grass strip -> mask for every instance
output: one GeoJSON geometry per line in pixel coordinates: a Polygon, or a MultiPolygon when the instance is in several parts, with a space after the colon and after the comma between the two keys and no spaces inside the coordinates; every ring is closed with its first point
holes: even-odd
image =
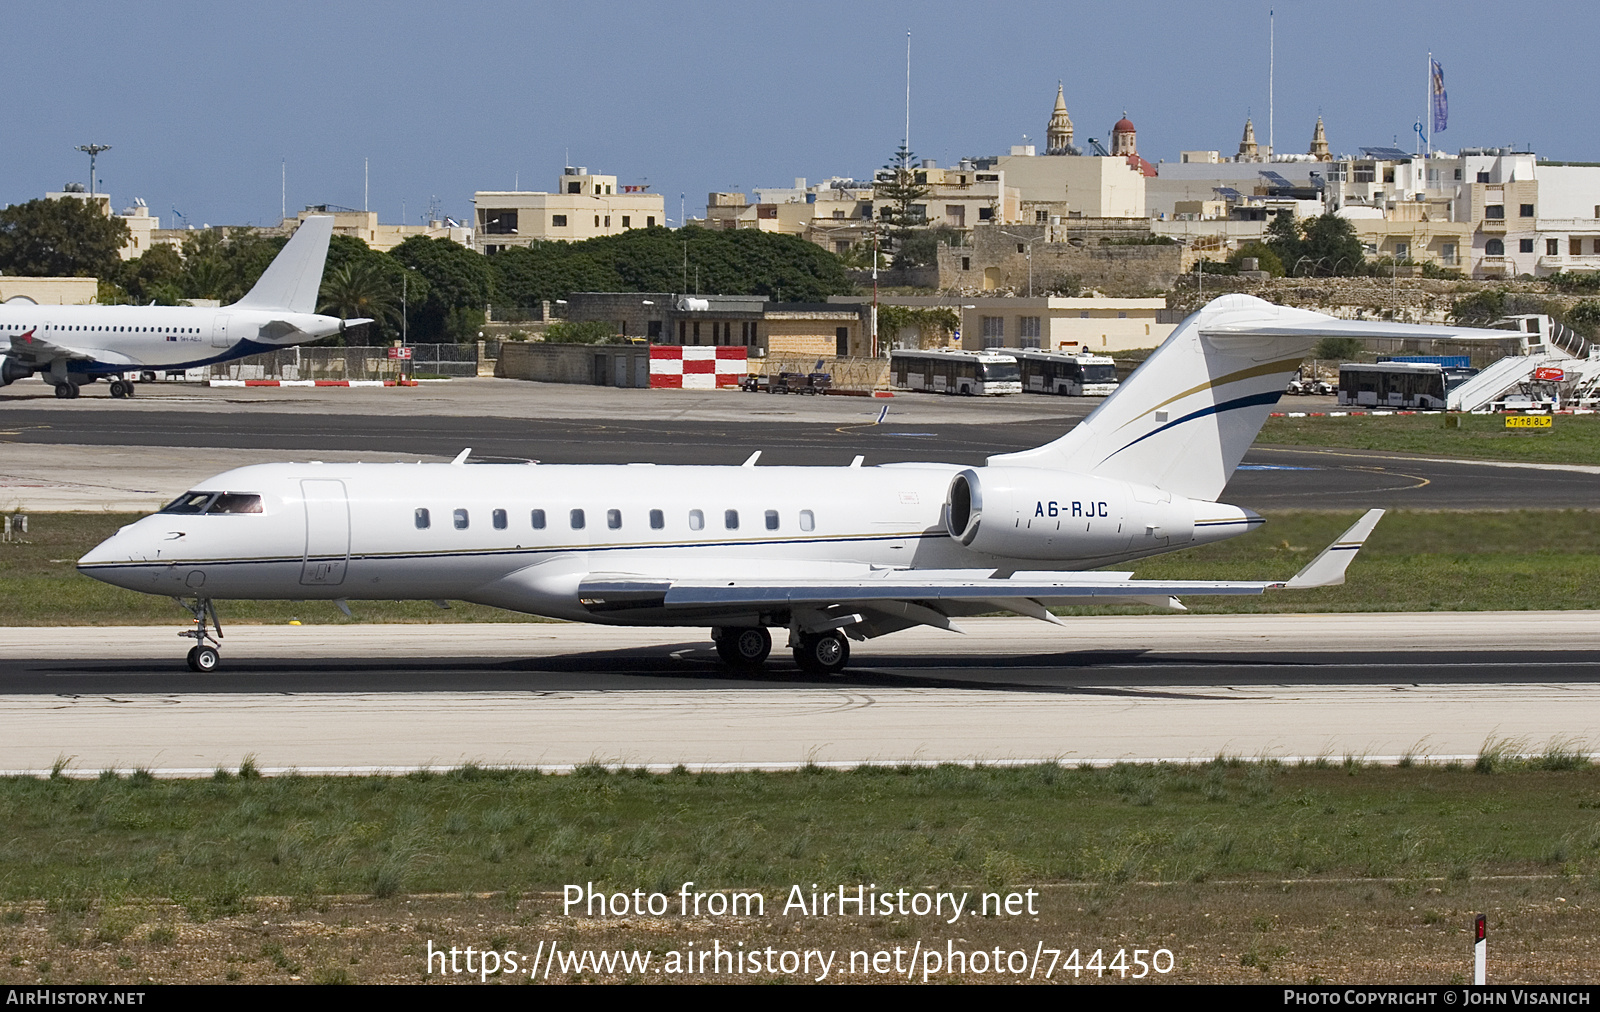
{"type": "Polygon", "coordinates": [[[1447,458],[1592,465],[1600,465],[1600,415],[1559,415],[1548,430],[1506,430],[1502,415],[1429,414],[1303,418],[1269,417],[1256,442],[1263,445],[1330,447],[1411,453],[1447,458]]]}
{"type": "Polygon", "coordinates": [[[259,776],[222,771],[207,780],[157,780],[146,774],[0,779],[0,900],[73,903],[172,898],[201,918],[234,913],[257,896],[392,895],[557,889],[570,882],[671,892],[690,880],[710,889],[787,890],[792,883],[829,882],[1014,888],[1025,883],[1100,883],[1360,878],[1463,881],[1485,875],[1595,876],[1600,870],[1600,771],[1569,745],[1555,744],[1536,754],[1511,743],[1490,742],[1475,764],[1378,766],[1349,758],[1290,766],[1271,761],[1073,768],[1052,764],[1016,768],[945,766],[690,774],[583,768],[570,776],[464,767],[446,774],[355,777],[259,776]]]}

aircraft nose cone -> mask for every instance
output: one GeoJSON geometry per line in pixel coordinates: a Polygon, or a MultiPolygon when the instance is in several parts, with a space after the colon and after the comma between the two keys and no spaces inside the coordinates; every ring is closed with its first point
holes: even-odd
{"type": "Polygon", "coordinates": [[[121,531],[97,545],[79,559],[77,565],[79,572],[91,577],[114,585],[133,588],[129,581],[133,575],[133,570],[122,564],[144,562],[146,553],[138,551],[134,539],[121,531]]]}

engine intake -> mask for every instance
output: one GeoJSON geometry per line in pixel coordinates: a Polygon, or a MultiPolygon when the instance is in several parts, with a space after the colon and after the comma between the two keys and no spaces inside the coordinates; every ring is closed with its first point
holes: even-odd
{"type": "Polygon", "coordinates": [[[32,375],[35,370],[18,360],[7,356],[0,356],[0,386],[5,386],[32,375]]]}

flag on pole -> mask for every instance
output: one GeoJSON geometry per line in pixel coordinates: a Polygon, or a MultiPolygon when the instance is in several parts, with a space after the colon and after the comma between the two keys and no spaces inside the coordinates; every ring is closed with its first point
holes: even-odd
{"type": "Polygon", "coordinates": [[[1448,97],[1445,89],[1442,67],[1435,59],[1431,64],[1432,132],[1442,132],[1447,129],[1448,113],[1448,97]]]}

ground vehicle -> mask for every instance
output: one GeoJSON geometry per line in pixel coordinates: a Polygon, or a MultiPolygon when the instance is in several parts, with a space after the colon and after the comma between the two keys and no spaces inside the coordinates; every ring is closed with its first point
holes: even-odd
{"type": "Polygon", "coordinates": [[[992,395],[1020,393],[1022,389],[1020,367],[1010,352],[990,351],[973,352],[933,350],[896,350],[891,352],[891,385],[901,389],[969,395],[992,395]]]}
{"type": "Polygon", "coordinates": [[[1340,366],[1338,403],[1342,405],[1420,409],[1445,409],[1447,389],[1468,378],[1470,372],[1449,370],[1437,363],[1388,361],[1377,363],[1345,363],[1340,366]]]}
{"type": "Polygon", "coordinates": [[[796,393],[801,394],[818,394],[823,393],[832,388],[832,375],[824,372],[801,373],[791,372],[781,372],[773,376],[751,374],[742,378],[738,384],[744,392],[766,392],[776,394],[796,393]]]}
{"type": "Polygon", "coordinates": [[[1073,396],[1107,396],[1116,390],[1118,381],[1114,359],[1105,356],[1036,350],[1019,350],[1012,353],[1019,362],[1022,391],[1073,396]]]}

